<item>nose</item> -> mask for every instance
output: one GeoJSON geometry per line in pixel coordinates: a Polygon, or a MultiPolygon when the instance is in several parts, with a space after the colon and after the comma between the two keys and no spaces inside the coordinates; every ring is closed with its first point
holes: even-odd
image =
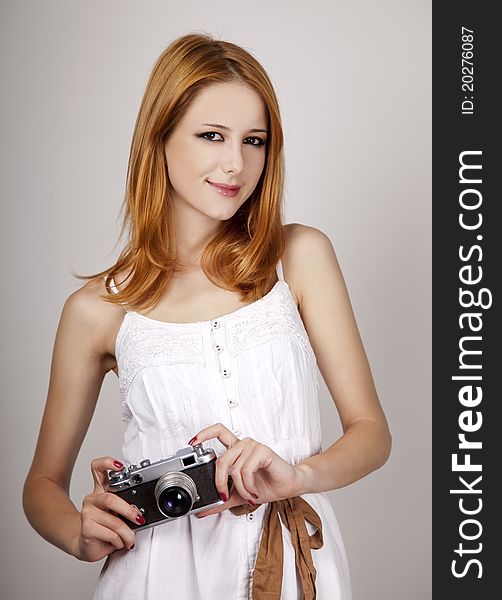
{"type": "Polygon", "coordinates": [[[241,144],[238,140],[237,142],[228,144],[226,147],[227,152],[225,154],[223,158],[222,164],[222,168],[225,173],[229,172],[236,173],[242,173],[244,166],[244,158],[241,144]]]}

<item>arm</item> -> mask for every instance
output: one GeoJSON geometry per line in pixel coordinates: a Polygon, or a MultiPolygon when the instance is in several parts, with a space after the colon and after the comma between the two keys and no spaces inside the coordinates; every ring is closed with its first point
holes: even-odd
{"type": "Polygon", "coordinates": [[[344,434],[323,453],[308,458],[295,465],[300,475],[300,494],[332,490],[343,487],[362,478],[383,465],[388,459],[391,449],[391,436],[386,419],[378,398],[368,361],[355,320],[345,282],[330,239],[318,229],[297,224],[292,224],[287,234],[289,241],[284,263],[284,269],[291,263],[291,282],[298,291],[301,315],[317,359],[318,366],[338,411],[344,434]]]}
{"type": "Polygon", "coordinates": [[[105,318],[110,315],[109,306],[96,295],[96,283],[90,282],[70,296],[65,303],[55,338],[47,400],[32,464],[23,487],[23,508],[29,522],[43,538],[69,554],[76,555],[75,542],[80,531],[80,513],[69,498],[70,480],[75,461],[91,420],[105,373],[114,367],[104,349],[105,318]]]}

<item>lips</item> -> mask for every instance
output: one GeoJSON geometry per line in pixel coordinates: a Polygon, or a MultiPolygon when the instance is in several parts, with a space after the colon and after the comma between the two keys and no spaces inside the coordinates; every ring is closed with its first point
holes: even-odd
{"type": "Polygon", "coordinates": [[[217,184],[207,180],[207,182],[216,192],[222,196],[230,198],[236,197],[239,194],[240,186],[233,186],[226,184],[217,184]]]}
{"type": "Polygon", "coordinates": [[[217,182],[213,182],[209,180],[207,182],[216,187],[222,188],[228,190],[234,191],[238,191],[240,188],[240,186],[234,185],[230,185],[222,183],[217,182]]]}

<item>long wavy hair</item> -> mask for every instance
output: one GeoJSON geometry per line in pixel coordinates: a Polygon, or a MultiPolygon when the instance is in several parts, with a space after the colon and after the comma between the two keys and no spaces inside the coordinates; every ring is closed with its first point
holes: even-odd
{"type": "Polygon", "coordinates": [[[173,272],[178,271],[175,236],[172,221],[172,186],[169,180],[164,145],[199,92],[210,85],[226,82],[243,82],[258,92],[266,108],[269,131],[263,172],[253,192],[232,218],[223,222],[220,230],[205,247],[201,259],[201,267],[208,278],[220,287],[240,292],[243,300],[254,301],[267,293],[275,279],[275,268],[285,248],[283,229],[283,207],[284,169],[283,134],[278,102],[271,82],[264,69],[250,53],[233,43],[215,39],[208,34],[191,33],[175,39],[158,58],[150,75],[135,124],[130,151],[124,200],[122,205],[123,219],[118,242],[128,230],[127,241],[116,262],[111,267],[93,275],[72,274],[79,279],[105,279],[106,294],[102,298],[111,303],[125,303],[133,310],[149,309],[159,301],[173,272]],[[125,284],[116,295],[110,292],[110,281],[112,277],[118,285],[125,284]],[[120,273],[128,274],[119,282],[114,277],[120,273]]]}

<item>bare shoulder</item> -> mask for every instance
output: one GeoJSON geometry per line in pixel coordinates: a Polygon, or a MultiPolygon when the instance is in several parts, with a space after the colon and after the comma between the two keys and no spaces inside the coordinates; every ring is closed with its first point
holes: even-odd
{"type": "Polygon", "coordinates": [[[105,363],[110,356],[110,363],[105,370],[110,370],[114,368],[114,340],[125,312],[123,308],[105,301],[103,297],[106,293],[104,278],[98,280],[90,280],[68,297],[65,302],[61,322],[76,331],[85,332],[86,339],[95,353],[102,357],[105,363]]]}
{"type": "Polygon", "coordinates": [[[286,243],[286,249],[282,260],[284,276],[297,300],[297,304],[301,308],[312,289],[311,283],[313,279],[320,280],[331,272],[340,272],[333,245],[329,237],[322,231],[314,227],[298,223],[290,223],[283,226],[286,243]]]}
{"type": "Polygon", "coordinates": [[[293,248],[298,249],[300,246],[300,252],[312,243],[319,245],[331,244],[330,238],[325,233],[319,229],[308,225],[297,223],[284,224],[284,231],[288,248],[289,249],[293,248]]]}

